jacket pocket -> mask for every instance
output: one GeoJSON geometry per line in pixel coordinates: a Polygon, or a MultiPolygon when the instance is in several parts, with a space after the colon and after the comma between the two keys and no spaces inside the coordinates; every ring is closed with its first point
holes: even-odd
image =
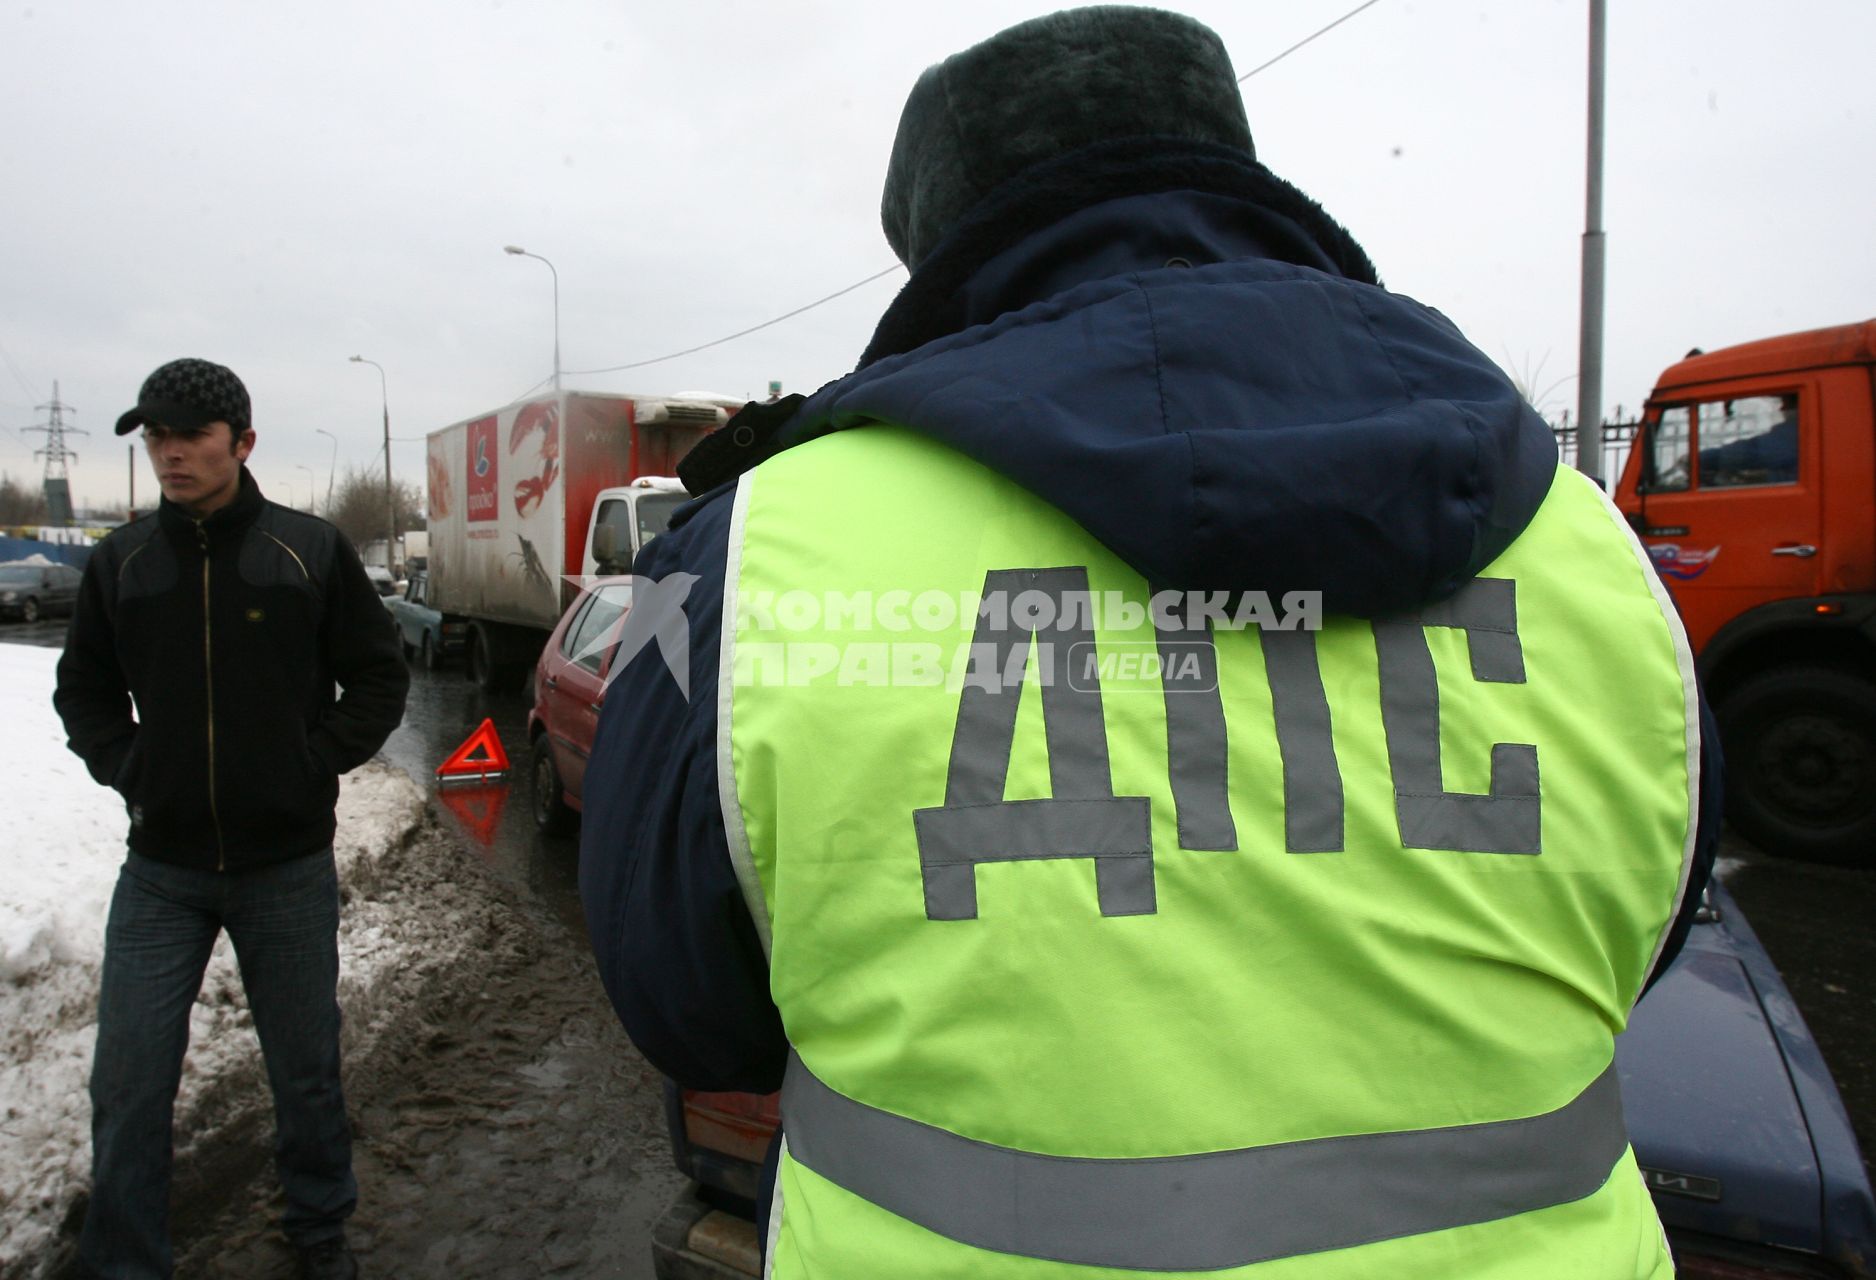
{"type": "Polygon", "coordinates": [[[166,845],[178,843],[198,844],[213,838],[213,804],[209,783],[206,751],[174,742],[160,742],[147,725],[139,729],[138,737],[114,785],[125,801],[135,829],[166,845]]]}
{"type": "Polygon", "coordinates": [[[336,800],[337,780],[309,749],[305,727],[297,719],[280,725],[273,732],[250,734],[239,757],[241,764],[224,771],[223,799],[218,805],[229,838],[249,840],[277,837],[291,840],[299,831],[326,821],[336,800]]]}

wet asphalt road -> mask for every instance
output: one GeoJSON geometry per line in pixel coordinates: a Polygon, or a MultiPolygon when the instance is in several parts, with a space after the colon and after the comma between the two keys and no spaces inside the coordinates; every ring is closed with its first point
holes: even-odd
{"type": "MultiPolygon", "coordinates": [[[[507,784],[460,806],[438,803],[437,844],[471,861],[526,935],[515,954],[495,960],[491,982],[508,997],[492,1007],[441,1011],[428,1040],[397,1067],[400,1084],[359,1098],[363,1127],[416,1124],[418,1140],[392,1142],[388,1164],[407,1203],[387,1205],[377,1250],[383,1263],[397,1258],[409,1274],[498,1276],[540,1237],[571,1236],[574,1223],[552,1224],[555,1208],[529,1212],[525,1201],[543,1186],[590,1183],[596,1163],[613,1170],[602,1182],[623,1199],[605,1267],[590,1271],[591,1254],[568,1243],[556,1245],[567,1274],[651,1275],[641,1232],[677,1184],[659,1133],[656,1077],[625,1045],[592,977],[577,889],[577,840],[540,836],[532,826],[526,747],[527,693],[483,695],[454,667],[435,674],[414,670],[406,721],[384,748],[386,757],[429,786],[436,766],[486,717],[492,719],[512,762],[507,784]],[[499,1088],[500,1074],[564,1070],[571,1087],[552,1108],[534,1100],[515,1121],[515,1098],[499,1088]],[[491,1190],[511,1199],[495,1211],[515,1223],[512,1242],[478,1261],[491,1190]],[[610,1113],[566,1101],[579,1095],[579,1072],[607,1074],[610,1113]],[[504,1067],[501,1046],[531,1037],[552,1037],[548,1059],[526,1054],[504,1067]],[[567,1008],[529,997],[529,986],[584,991],[567,1008]],[[477,1176],[507,1169],[509,1185],[477,1185],[477,1176]],[[487,1080],[489,1087],[464,1089],[470,1079],[487,1080]],[[505,1016],[538,1005],[534,1016],[505,1016]]],[[[1853,871],[1774,859],[1730,834],[1722,848],[1721,873],[1789,986],[1831,1067],[1866,1155],[1876,1152],[1876,942],[1876,871],[1853,871]]],[[[259,1171],[229,1191],[229,1203],[220,1242],[197,1238],[197,1248],[249,1259],[258,1269],[217,1274],[285,1275],[283,1251],[264,1242],[252,1208],[271,1180],[259,1171]]],[[[0,641],[61,648],[63,621],[0,625],[0,641]]],[[[559,1205],[590,1225],[593,1204],[559,1205]]]]}
{"type": "Polygon", "coordinates": [[[457,663],[432,674],[414,666],[404,722],[383,747],[384,757],[439,794],[437,808],[446,825],[460,834],[464,847],[513,888],[552,913],[584,942],[586,935],[577,888],[577,836],[558,838],[537,833],[532,820],[526,721],[532,700],[532,691],[485,695],[467,680],[457,663]],[[436,785],[435,770],[486,719],[491,719],[511,764],[505,782],[436,785]]]}

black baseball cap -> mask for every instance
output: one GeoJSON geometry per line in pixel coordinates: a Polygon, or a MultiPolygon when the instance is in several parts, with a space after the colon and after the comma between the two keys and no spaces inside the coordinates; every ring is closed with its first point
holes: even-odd
{"type": "Polygon", "coordinates": [[[149,424],[180,430],[198,430],[215,421],[227,421],[237,436],[252,428],[249,394],[240,379],[227,367],[199,358],[182,358],[162,365],[144,381],[135,407],[119,417],[114,431],[121,436],[149,424]]]}

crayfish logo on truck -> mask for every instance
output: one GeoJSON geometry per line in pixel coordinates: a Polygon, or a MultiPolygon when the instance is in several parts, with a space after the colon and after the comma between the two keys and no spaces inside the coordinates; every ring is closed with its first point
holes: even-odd
{"type": "Polygon", "coordinates": [[[517,414],[509,433],[508,451],[521,475],[514,485],[513,500],[517,514],[524,518],[536,512],[559,475],[560,431],[559,405],[554,400],[525,405],[517,414]]]}

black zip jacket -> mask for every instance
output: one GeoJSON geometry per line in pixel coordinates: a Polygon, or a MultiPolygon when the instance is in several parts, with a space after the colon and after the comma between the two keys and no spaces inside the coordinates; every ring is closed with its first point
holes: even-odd
{"type": "Polygon", "coordinates": [[[324,520],[268,502],[244,467],[237,499],[200,522],[165,499],[155,514],[123,526],[101,541],[88,561],[53,697],[73,749],[96,779],[122,794],[131,820],[129,847],[145,857],[194,868],[238,870],[287,861],[325,848],[334,838],[338,775],[370,759],[401,720],[409,681],[389,616],[345,536],[324,520]]]}

